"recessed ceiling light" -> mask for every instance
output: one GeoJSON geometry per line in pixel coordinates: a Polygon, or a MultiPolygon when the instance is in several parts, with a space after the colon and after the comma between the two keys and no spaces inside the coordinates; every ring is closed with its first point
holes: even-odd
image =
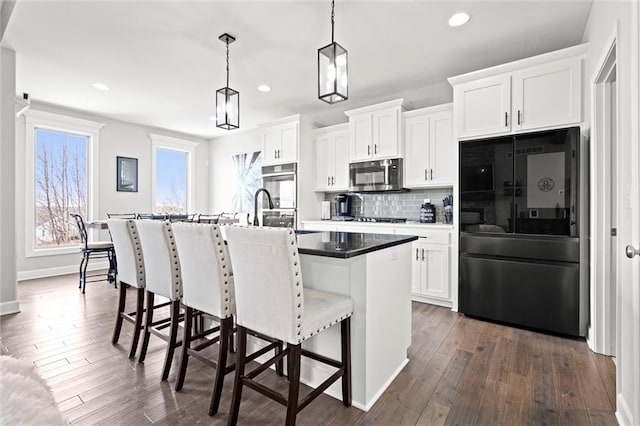
{"type": "Polygon", "coordinates": [[[98,90],[104,91],[108,91],[109,89],[109,88],[106,84],[102,83],[97,83],[93,84],[93,87],[98,90]]]}
{"type": "Polygon", "coordinates": [[[467,13],[462,12],[452,15],[448,22],[448,25],[452,27],[457,27],[463,25],[469,21],[470,17],[467,13]]]}
{"type": "Polygon", "coordinates": [[[271,89],[268,85],[264,84],[262,84],[257,87],[257,90],[261,92],[265,92],[265,93],[270,91],[271,89]]]}

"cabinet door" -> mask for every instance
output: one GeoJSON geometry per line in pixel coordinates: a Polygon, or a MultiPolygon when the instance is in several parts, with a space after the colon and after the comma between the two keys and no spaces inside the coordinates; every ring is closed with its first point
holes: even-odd
{"type": "Polygon", "coordinates": [[[270,164],[274,164],[278,163],[278,155],[281,148],[281,139],[280,130],[276,128],[272,129],[266,129],[263,134],[263,164],[267,165],[270,164]]]}
{"type": "Polygon", "coordinates": [[[422,259],[422,250],[424,250],[424,260],[426,271],[423,290],[424,296],[434,297],[442,299],[448,299],[450,294],[449,287],[449,263],[450,259],[449,252],[449,246],[439,245],[423,244],[420,255],[422,259]]]}
{"type": "Polygon", "coordinates": [[[504,74],[498,76],[490,77],[456,85],[454,89],[454,104],[456,120],[457,138],[462,139],[481,136],[505,134],[511,131],[510,103],[511,99],[510,88],[510,74],[504,74]]]}
{"type": "Polygon", "coordinates": [[[332,179],[332,190],[348,190],[349,186],[348,146],[348,131],[337,131],[333,136],[334,159],[334,163],[332,179]]]}
{"type": "Polygon", "coordinates": [[[453,134],[452,111],[447,111],[441,113],[433,114],[430,119],[429,128],[429,178],[428,183],[431,185],[453,185],[454,179],[457,169],[456,144],[453,134]]]}
{"type": "Polygon", "coordinates": [[[372,154],[374,158],[396,158],[400,156],[399,141],[399,122],[400,112],[398,108],[392,108],[384,110],[372,112],[373,132],[373,140],[372,154]]]}
{"type": "Polygon", "coordinates": [[[279,153],[278,160],[281,163],[286,163],[297,162],[297,151],[298,131],[297,122],[289,125],[283,126],[280,131],[281,143],[281,152],[279,153]]]}
{"type": "Polygon", "coordinates": [[[425,186],[429,178],[429,139],[430,135],[429,122],[429,114],[410,117],[404,120],[404,131],[406,150],[406,156],[404,161],[405,169],[405,186],[425,186]]]}
{"type": "Polygon", "coordinates": [[[372,115],[368,113],[350,117],[349,122],[349,134],[350,156],[350,161],[365,161],[370,158],[372,150],[371,144],[372,140],[372,115]]]}
{"type": "Polygon", "coordinates": [[[316,163],[315,184],[315,189],[321,191],[330,190],[331,184],[331,178],[332,174],[331,165],[333,161],[333,152],[334,146],[329,134],[325,134],[317,137],[315,143],[315,159],[316,163]]]}
{"type": "Polygon", "coordinates": [[[516,130],[530,130],[548,127],[573,124],[581,122],[581,58],[572,58],[540,65],[514,72],[512,76],[513,90],[513,125],[516,130]]]}
{"type": "Polygon", "coordinates": [[[412,293],[419,294],[423,294],[423,287],[425,271],[424,272],[425,262],[422,261],[420,256],[422,244],[418,242],[414,242],[412,246],[412,259],[411,263],[412,267],[412,293]]]}

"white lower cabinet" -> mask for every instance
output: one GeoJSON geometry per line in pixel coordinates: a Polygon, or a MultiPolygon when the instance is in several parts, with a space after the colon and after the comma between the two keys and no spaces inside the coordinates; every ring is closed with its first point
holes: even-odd
{"type": "Polygon", "coordinates": [[[422,238],[413,243],[412,258],[412,292],[415,300],[451,307],[450,292],[450,245],[446,244],[436,244],[425,242],[422,238]]]}
{"type": "Polygon", "coordinates": [[[414,301],[433,304],[452,308],[451,291],[451,229],[440,229],[426,225],[365,223],[361,222],[306,221],[302,223],[304,230],[347,232],[357,232],[404,235],[416,235],[420,238],[412,243],[412,269],[411,273],[412,287],[412,297],[414,301]]]}

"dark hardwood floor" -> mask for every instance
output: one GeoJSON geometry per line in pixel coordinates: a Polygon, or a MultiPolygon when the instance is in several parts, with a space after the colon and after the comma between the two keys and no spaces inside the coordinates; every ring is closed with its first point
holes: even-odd
{"type": "MultiPolygon", "coordinates": [[[[552,336],[472,319],[432,305],[413,303],[413,343],[409,350],[410,362],[368,413],[345,407],[338,400],[322,395],[298,415],[298,425],[415,425],[516,425],[533,424],[604,425],[615,424],[615,371],[611,358],[593,354],[583,341],[552,336]]],[[[174,392],[179,356],[177,352],[168,382],[160,382],[165,343],[152,336],[144,366],[127,358],[131,325],[125,322],[119,345],[111,345],[118,291],[105,282],[90,283],[84,296],[77,290],[77,275],[20,282],[19,287],[20,314],[1,317],[0,340],[3,353],[32,361],[47,380],[61,409],[72,424],[134,425],[155,423],[169,425],[226,424],[232,387],[232,375],[227,376],[219,413],[211,418],[207,415],[214,371],[196,360],[191,360],[182,392],[174,392]]],[[[239,423],[249,425],[284,424],[285,408],[247,388],[243,395],[239,423]]],[[[265,381],[284,390],[287,382],[268,371],[265,381]]]]}

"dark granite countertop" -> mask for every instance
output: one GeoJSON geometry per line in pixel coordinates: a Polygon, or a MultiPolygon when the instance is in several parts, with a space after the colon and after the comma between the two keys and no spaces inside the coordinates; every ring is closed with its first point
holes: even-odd
{"type": "Polygon", "coordinates": [[[343,232],[317,232],[299,231],[297,236],[299,252],[304,254],[338,258],[349,258],[369,253],[383,249],[407,243],[418,239],[418,236],[404,235],[397,235],[343,232]]]}

